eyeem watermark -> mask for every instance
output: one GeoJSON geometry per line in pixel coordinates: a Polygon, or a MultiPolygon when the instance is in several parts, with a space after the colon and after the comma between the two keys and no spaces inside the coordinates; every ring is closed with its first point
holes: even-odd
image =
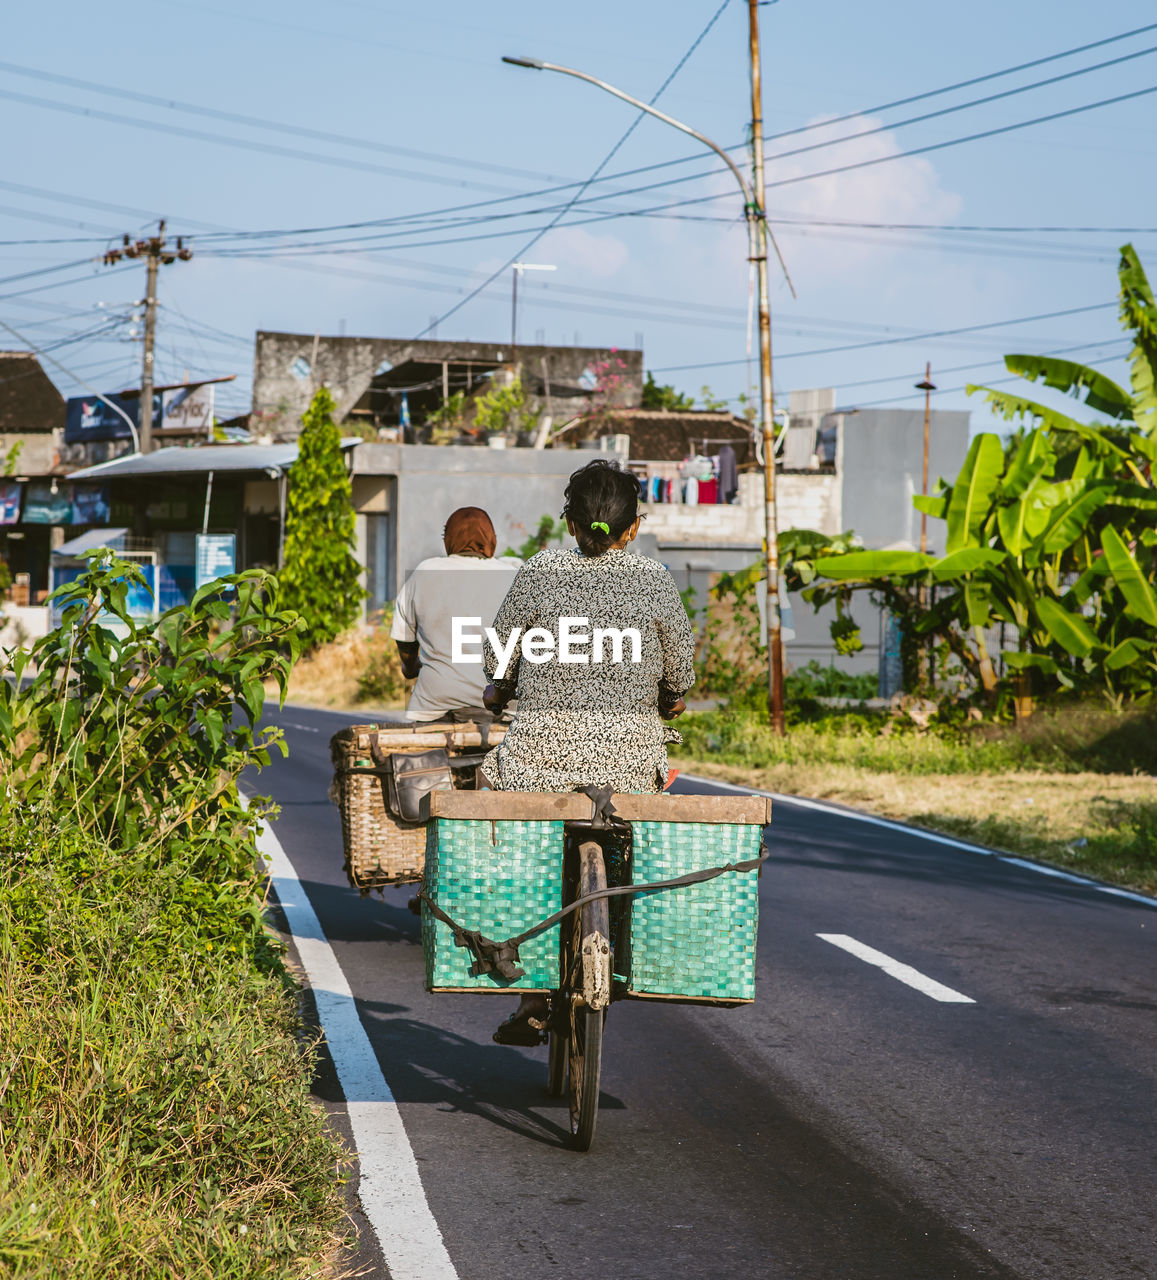
{"type": "Polygon", "coordinates": [[[635,664],[642,662],[642,637],[638,628],[592,628],[588,617],[560,617],[557,636],[545,627],[513,628],[503,646],[494,627],[481,628],[482,618],[454,616],[452,620],[452,662],[457,663],[479,664],[483,662],[482,644],[484,637],[499,660],[494,673],[497,680],[504,678],[520,641],[522,658],[535,665],[556,661],[565,664],[585,665],[591,663],[630,661],[635,664]]]}

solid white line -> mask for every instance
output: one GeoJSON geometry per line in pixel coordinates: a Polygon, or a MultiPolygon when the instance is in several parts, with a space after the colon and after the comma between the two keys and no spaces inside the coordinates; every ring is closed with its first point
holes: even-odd
{"type": "Polygon", "coordinates": [[[737,785],[681,771],[680,778],[720,787],[736,793],[770,796],[774,801],[823,812],[900,832],[962,851],[994,858],[1001,862],[1153,908],[1157,908],[1157,899],[1135,892],[1115,887],[1090,878],[1004,853],[987,846],[964,841],[896,820],[883,818],[827,802],[737,785]]]}
{"type": "Polygon", "coordinates": [[[352,991],[292,865],[269,824],[263,823],[257,842],[270,867],[271,879],[317,1004],[318,1014],[345,1098],[360,1167],[359,1197],[365,1214],[377,1236],[392,1280],[459,1280],[427,1200],[400,1113],[357,1012],[352,991]]]}
{"type": "Polygon", "coordinates": [[[846,935],[832,934],[816,934],[820,939],[844,950],[867,963],[878,967],[890,976],[939,1002],[969,1004],[976,1003],[973,999],[930,978],[908,965],[902,963],[846,935]]]}

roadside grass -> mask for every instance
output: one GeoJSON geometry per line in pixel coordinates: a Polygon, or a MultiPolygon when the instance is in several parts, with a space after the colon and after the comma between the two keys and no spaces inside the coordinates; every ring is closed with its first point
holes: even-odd
{"type": "MultiPolygon", "coordinates": [[[[289,679],[287,700],[309,706],[331,709],[397,710],[404,707],[409,685],[402,674],[396,648],[388,633],[389,624],[387,620],[371,628],[354,628],[299,659],[289,679]]],[[[272,695],[277,691],[271,682],[267,691],[272,695]]]]}
{"type": "Polygon", "coordinates": [[[179,871],[69,832],[55,832],[43,813],[36,822],[0,812],[0,1154],[0,1273],[18,1280],[180,1277],[227,1278],[332,1276],[342,1241],[341,1149],[308,1096],[313,1050],[303,1039],[294,994],[268,934],[254,934],[245,917],[252,884],[220,884],[191,900],[179,871]]]}
{"type": "Polygon", "coordinates": [[[678,723],[686,743],[671,753],[679,766],[711,777],[774,791],[831,800],[1008,851],[1141,892],[1157,895],[1157,787],[1152,776],[1157,759],[1157,712],[1150,706],[1120,712],[1096,703],[1046,708],[1021,726],[984,724],[923,733],[901,729],[882,737],[886,713],[813,711],[811,719],[791,725],[785,739],[776,738],[760,715],[731,708],[689,715],[678,723]]]}

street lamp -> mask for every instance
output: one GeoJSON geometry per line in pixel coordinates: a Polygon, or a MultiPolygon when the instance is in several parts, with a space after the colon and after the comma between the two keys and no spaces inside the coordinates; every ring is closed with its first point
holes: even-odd
{"type": "Polygon", "coordinates": [[[786,277],[786,267],[767,229],[763,204],[762,121],[756,0],[749,0],[753,111],[754,192],[728,153],[705,135],[669,115],[598,78],[578,70],[532,58],[503,56],[503,61],[514,66],[556,72],[586,81],[703,143],[723,160],[741,188],[748,230],[749,258],[757,267],[760,350],[761,422],[763,444],[765,484],[765,523],[769,700],[772,728],[778,735],[785,733],[782,635],[779,596],[778,541],[775,486],[775,465],[769,297],[767,275],[767,242],[770,237],[786,277]]]}
{"type": "MultiPolygon", "coordinates": [[[[512,284],[512,317],[511,344],[512,352],[516,352],[517,346],[517,320],[518,280],[520,272],[529,270],[536,271],[553,271],[557,269],[554,264],[539,264],[516,262],[511,265],[513,269],[512,284]]],[[[515,358],[512,354],[512,363],[515,358]]]]}
{"type": "MultiPolygon", "coordinates": [[[[931,382],[931,369],[930,362],[926,362],[925,378],[914,386],[925,392],[925,404],[923,434],[923,457],[922,494],[928,496],[928,483],[930,440],[930,393],[938,388],[931,382]]],[[[921,553],[927,553],[927,513],[922,511],[920,549],[921,553]]]]}

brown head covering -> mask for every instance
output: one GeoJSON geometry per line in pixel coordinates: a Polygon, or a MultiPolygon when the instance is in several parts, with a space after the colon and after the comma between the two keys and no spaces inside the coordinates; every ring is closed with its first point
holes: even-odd
{"type": "Polygon", "coordinates": [[[487,558],[492,557],[496,548],[496,536],[490,517],[483,509],[475,507],[463,507],[453,512],[447,520],[444,531],[444,542],[447,555],[466,555],[487,558]]]}

